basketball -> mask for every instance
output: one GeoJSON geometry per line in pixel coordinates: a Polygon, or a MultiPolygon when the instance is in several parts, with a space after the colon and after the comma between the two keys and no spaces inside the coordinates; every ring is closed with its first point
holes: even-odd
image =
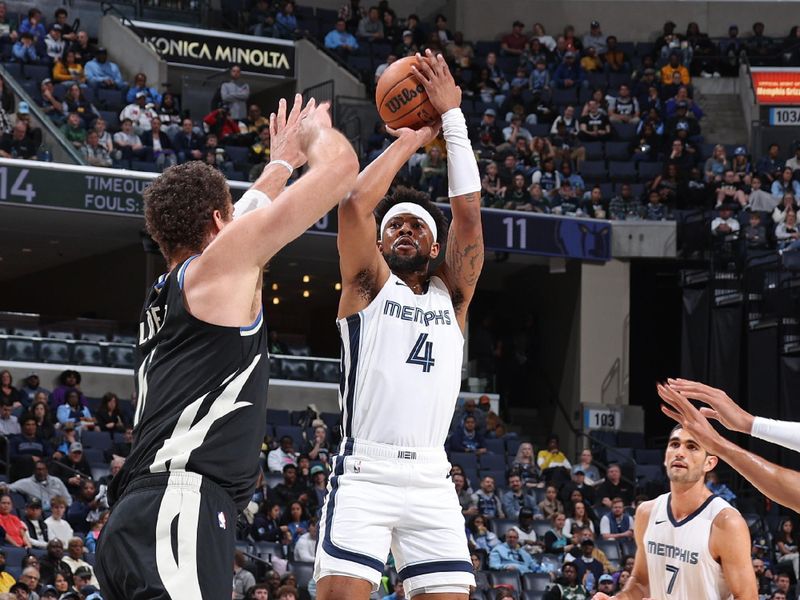
{"type": "Polygon", "coordinates": [[[423,126],[435,122],[439,115],[433,107],[423,86],[415,77],[411,68],[417,64],[417,59],[412,56],[400,59],[390,65],[381,76],[378,82],[376,92],[376,104],[380,117],[386,125],[394,129],[405,128],[418,129],[423,126]]]}

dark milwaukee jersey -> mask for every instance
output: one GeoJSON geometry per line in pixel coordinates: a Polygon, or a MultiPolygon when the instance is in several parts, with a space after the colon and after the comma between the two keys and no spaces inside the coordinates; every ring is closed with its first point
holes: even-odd
{"type": "Polygon", "coordinates": [[[113,481],[111,491],[112,500],[118,499],[132,480],[146,474],[185,470],[203,475],[223,488],[241,508],[246,505],[254,488],[259,470],[259,452],[266,430],[266,401],[269,376],[269,360],[266,343],[267,336],[261,312],[252,326],[240,328],[212,325],[196,318],[185,308],[182,290],[184,272],[191,258],[171,272],[160,277],[151,290],[143,308],[137,345],[137,382],[138,400],[135,413],[133,446],[123,468],[113,481]]]}

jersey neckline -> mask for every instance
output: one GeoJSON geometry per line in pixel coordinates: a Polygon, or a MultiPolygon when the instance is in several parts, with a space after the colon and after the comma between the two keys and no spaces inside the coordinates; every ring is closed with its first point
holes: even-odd
{"type": "Polygon", "coordinates": [[[718,497],[716,494],[713,494],[706,499],[698,508],[682,520],[681,521],[675,520],[671,507],[671,492],[667,497],[667,515],[671,523],[675,527],[680,527],[690,522],[702,512],[714,499],[718,497]]]}

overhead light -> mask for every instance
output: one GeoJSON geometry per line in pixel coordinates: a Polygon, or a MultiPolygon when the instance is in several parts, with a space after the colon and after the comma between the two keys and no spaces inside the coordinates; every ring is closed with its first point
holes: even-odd
{"type": "Polygon", "coordinates": [[[303,283],[309,283],[310,281],[310,276],[308,275],[303,275],[302,280],[303,283]]]}
{"type": "Polygon", "coordinates": [[[304,298],[309,298],[310,296],[310,291],[308,290],[304,290],[302,295],[303,295],[304,298]]]}
{"type": "Polygon", "coordinates": [[[342,286],[340,282],[338,282],[334,285],[334,289],[337,291],[340,291],[342,288],[342,286]]]}
{"type": "Polygon", "coordinates": [[[273,297],[272,300],[273,305],[277,305],[280,304],[280,298],[278,297],[273,297]]]}
{"type": "Polygon", "coordinates": [[[20,250],[24,253],[32,253],[32,249],[30,248],[23,248],[20,250]]]}
{"type": "Polygon", "coordinates": [[[276,283],[272,283],[271,288],[273,291],[277,291],[279,288],[278,284],[276,283]]]}
{"type": "Polygon", "coordinates": [[[60,244],[60,240],[54,239],[55,240],[50,240],[49,244],[50,243],[52,245],[56,245],[60,244]]]}

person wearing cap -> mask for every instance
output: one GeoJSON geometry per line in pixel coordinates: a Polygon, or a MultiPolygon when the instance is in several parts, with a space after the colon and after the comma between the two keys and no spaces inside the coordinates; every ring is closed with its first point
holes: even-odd
{"type": "Polygon", "coordinates": [[[687,86],[680,84],[676,90],[674,96],[666,100],[665,109],[667,119],[674,117],[678,111],[679,106],[685,105],[687,112],[684,114],[689,118],[693,118],[699,121],[704,117],[704,113],[700,106],[689,96],[689,92],[687,86]]]}
{"type": "Polygon", "coordinates": [[[542,519],[541,513],[537,507],[532,508],[524,507],[519,510],[518,518],[518,522],[513,528],[518,534],[520,543],[525,550],[532,556],[544,552],[544,545],[543,541],[538,539],[534,526],[534,519],[542,519]]]}
{"type": "Polygon", "coordinates": [[[70,539],[67,546],[67,553],[63,558],[63,562],[67,564],[73,574],[77,574],[80,568],[86,570],[90,576],[89,583],[95,587],[99,587],[94,571],[91,565],[83,559],[85,549],[83,539],[77,536],[70,539]]]}
{"type": "Polygon", "coordinates": [[[607,573],[603,573],[597,580],[597,592],[604,593],[610,596],[614,593],[615,584],[613,576],[607,573]]]}
{"type": "Polygon", "coordinates": [[[147,92],[140,91],[135,94],[134,101],[124,107],[120,113],[119,118],[121,123],[127,119],[131,121],[134,133],[139,137],[145,132],[150,130],[152,119],[157,118],[158,114],[154,108],[148,106],[147,101],[147,92]]]}
{"type": "Polygon", "coordinates": [[[38,54],[34,40],[34,36],[29,32],[23,32],[15,43],[12,48],[12,55],[19,62],[27,64],[35,64],[39,62],[40,58],[38,54]]]}
{"type": "Polygon", "coordinates": [[[37,498],[32,498],[26,504],[23,522],[27,528],[29,537],[32,547],[37,548],[46,548],[48,541],[48,530],[43,517],[43,509],[42,502],[37,498]]]}
{"type": "Polygon", "coordinates": [[[573,549],[573,553],[577,553],[578,555],[573,563],[578,571],[578,579],[585,583],[587,573],[591,573],[593,581],[597,582],[599,578],[604,572],[603,564],[592,555],[595,549],[595,542],[590,536],[582,539],[580,543],[580,550],[573,549]]]}
{"type": "Polygon", "coordinates": [[[44,587],[40,596],[41,600],[57,600],[60,598],[61,594],[57,591],[55,587],[51,585],[48,585],[44,587]]]}
{"type": "Polygon", "coordinates": [[[117,64],[109,60],[107,50],[103,47],[98,47],[93,58],[86,63],[84,68],[87,79],[90,85],[95,89],[100,88],[126,90],[127,85],[122,77],[120,70],[117,64]]]}
{"type": "Polygon", "coordinates": [[[40,385],[40,378],[38,372],[30,372],[23,381],[23,385],[19,389],[22,396],[20,400],[23,406],[23,408],[28,409],[33,402],[37,393],[43,392],[49,395],[49,390],[48,390],[40,385]]]}
{"type": "Polygon", "coordinates": [[[156,108],[160,107],[162,100],[162,95],[153,87],[147,86],[147,77],[145,73],[140,72],[135,75],[133,85],[128,90],[126,94],[126,101],[129,103],[134,103],[139,92],[144,92],[146,95],[146,102],[154,104],[156,108]]]}
{"type": "Polygon", "coordinates": [[[58,60],[63,54],[65,47],[65,43],[62,37],[62,25],[55,23],[50,26],[48,34],[45,36],[44,41],[47,56],[53,61],[58,60]]]}
{"type": "Polygon", "coordinates": [[[527,36],[523,33],[524,29],[524,24],[518,20],[514,20],[512,27],[512,31],[504,36],[501,41],[501,54],[507,56],[521,56],[526,49],[528,42],[527,36]]]}
{"type": "Polygon", "coordinates": [[[595,48],[597,56],[601,56],[607,53],[607,38],[603,33],[600,24],[596,19],[590,22],[590,29],[589,33],[585,34],[582,39],[583,46],[586,50],[591,47],[595,48]]]}
{"type": "Polygon", "coordinates": [[[415,41],[414,32],[410,29],[405,29],[402,34],[401,40],[394,49],[394,53],[399,57],[414,56],[418,51],[419,47],[415,41]]]}
{"type": "Polygon", "coordinates": [[[543,597],[544,600],[589,600],[592,594],[582,584],[578,574],[577,568],[574,562],[563,564],[562,571],[562,576],[556,580],[555,584],[547,591],[543,597]]]}
{"type": "Polygon", "coordinates": [[[83,478],[91,479],[91,468],[86,458],[83,453],[83,445],[79,442],[75,441],[70,444],[66,455],[61,457],[57,462],[53,463],[53,468],[54,474],[61,478],[71,494],[75,496],[81,491],[82,487],[83,478]]]}
{"type": "Polygon", "coordinates": [[[586,79],[584,71],[576,57],[576,53],[572,50],[565,52],[563,61],[556,69],[553,76],[554,85],[561,89],[576,89],[582,87],[588,87],[588,82],[586,79]]]}

